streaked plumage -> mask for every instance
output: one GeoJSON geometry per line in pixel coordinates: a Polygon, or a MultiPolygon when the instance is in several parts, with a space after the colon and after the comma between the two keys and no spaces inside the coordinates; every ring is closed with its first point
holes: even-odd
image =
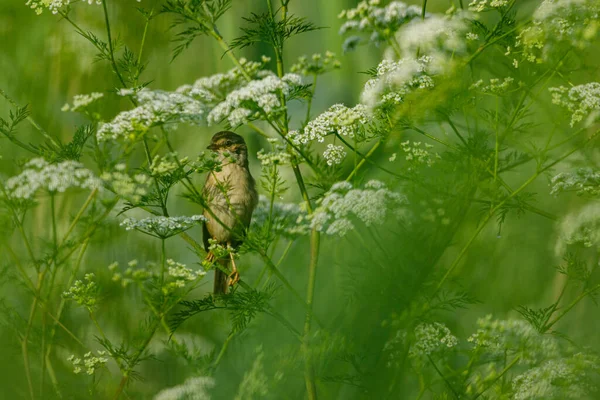
{"type": "MultiPolygon", "coordinates": [[[[204,224],[203,239],[205,248],[208,252],[209,238],[215,239],[221,245],[236,248],[240,246],[258,201],[258,197],[255,187],[255,182],[249,171],[248,162],[247,146],[243,138],[235,133],[227,131],[221,131],[214,135],[208,148],[218,153],[222,166],[220,171],[209,172],[203,191],[203,195],[209,209],[205,210],[203,214],[209,220],[204,224]]],[[[217,268],[215,274],[214,293],[226,293],[229,282],[227,275],[217,268]]],[[[221,265],[228,267],[229,262],[225,260],[220,260],[221,265]]],[[[233,264],[234,272],[236,272],[235,264],[233,264]]]]}

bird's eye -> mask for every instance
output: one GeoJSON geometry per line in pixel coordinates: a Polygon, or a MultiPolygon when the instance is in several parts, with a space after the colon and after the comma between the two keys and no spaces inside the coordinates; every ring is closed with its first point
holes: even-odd
{"type": "Polygon", "coordinates": [[[230,140],[225,141],[225,146],[230,146],[234,143],[230,140]]]}

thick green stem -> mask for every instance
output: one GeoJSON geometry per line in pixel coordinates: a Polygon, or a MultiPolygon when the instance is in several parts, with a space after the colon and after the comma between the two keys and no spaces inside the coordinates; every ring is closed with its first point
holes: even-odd
{"type": "Polygon", "coordinates": [[[312,358],[312,353],[310,347],[311,321],[312,323],[314,295],[315,289],[316,275],[320,245],[320,233],[314,228],[311,233],[311,248],[309,268],[309,276],[306,296],[308,309],[305,318],[303,337],[303,348],[305,363],[305,382],[307,391],[307,395],[310,400],[317,400],[317,395],[314,371],[314,364],[312,358]]]}

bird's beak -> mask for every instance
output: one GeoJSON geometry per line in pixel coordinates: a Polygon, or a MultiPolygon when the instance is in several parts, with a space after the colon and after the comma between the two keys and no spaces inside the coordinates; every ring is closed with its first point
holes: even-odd
{"type": "Polygon", "coordinates": [[[212,143],[208,146],[207,145],[207,149],[214,151],[218,148],[217,147],[216,144],[212,143]]]}

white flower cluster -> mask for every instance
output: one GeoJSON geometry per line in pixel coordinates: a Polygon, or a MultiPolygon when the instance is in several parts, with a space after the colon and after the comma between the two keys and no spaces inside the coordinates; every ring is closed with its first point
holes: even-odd
{"type": "Polygon", "coordinates": [[[576,400],[588,398],[597,389],[592,383],[593,375],[597,374],[600,370],[597,357],[579,353],[570,357],[544,361],[543,363],[515,377],[512,382],[514,392],[511,398],[515,400],[553,399],[562,400],[572,399],[576,400]]]}
{"type": "MultiPolygon", "coordinates": [[[[26,5],[35,11],[38,15],[42,14],[43,10],[46,9],[55,14],[59,12],[61,7],[65,6],[70,5],[72,0],[27,0],[26,5]]],[[[93,4],[98,5],[102,5],[102,0],[83,0],[80,2],[91,5],[93,4]]],[[[137,2],[141,2],[141,0],[136,0],[137,2]]]]}
{"type": "Polygon", "coordinates": [[[409,351],[409,355],[414,358],[418,358],[431,355],[434,353],[442,352],[451,348],[458,344],[458,340],[445,325],[437,322],[432,323],[425,323],[419,324],[414,330],[415,340],[410,347],[409,351]]]}
{"type": "Polygon", "coordinates": [[[68,103],[63,106],[61,110],[65,112],[69,111],[74,112],[85,110],[88,106],[92,104],[104,96],[104,94],[99,92],[92,92],[94,93],[75,95],[73,98],[73,104],[69,105],[68,103]]]}
{"type": "MultiPolygon", "coordinates": [[[[204,103],[184,94],[161,91],[153,91],[145,88],[133,95],[140,105],[130,110],[119,113],[111,122],[102,124],[98,130],[97,135],[98,140],[103,141],[111,139],[120,139],[132,141],[152,127],[167,124],[185,123],[200,124],[206,111],[204,103]]],[[[121,95],[129,95],[129,91],[121,91],[121,95]]]]}
{"type": "MultiPolygon", "coordinates": [[[[263,361],[264,353],[261,345],[257,349],[257,355],[251,368],[246,371],[237,391],[236,395],[232,400],[239,400],[267,398],[269,391],[269,385],[272,381],[266,375],[263,361]]],[[[278,380],[276,376],[274,380],[278,380]]]]}
{"type": "Polygon", "coordinates": [[[169,153],[163,156],[156,155],[152,161],[149,167],[150,172],[152,176],[160,176],[169,174],[177,170],[181,166],[187,165],[189,160],[186,156],[178,160],[178,155],[175,151],[174,153],[169,153]]]}
{"type": "Polygon", "coordinates": [[[93,355],[91,351],[83,355],[83,360],[78,358],[74,355],[69,356],[67,360],[73,364],[74,368],[74,373],[79,375],[85,368],[85,372],[89,375],[93,375],[97,369],[102,367],[109,361],[105,356],[107,352],[103,350],[101,351],[97,351],[97,356],[93,355]]]}
{"type": "MultiPolygon", "coordinates": [[[[229,93],[244,86],[247,82],[241,69],[237,67],[225,73],[220,73],[207,77],[200,78],[193,85],[183,85],[176,89],[176,92],[192,97],[203,102],[210,108],[215,106],[224,100],[229,93]]],[[[249,61],[244,58],[240,58],[240,64],[247,75],[254,79],[264,77],[272,73],[262,70],[265,64],[269,62],[270,58],[263,56],[262,62],[257,62],[249,61]]]]}
{"type": "Polygon", "coordinates": [[[470,11],[477,12],[481,12],[493,9],[499,9],[508,5],[509,1],[507,0],[473,0],[468,6],[470,11]]]}
{"type": "Polygon", "coordinates": [[[84,281],[80,280],[75,281],[72,287],[70,288],[62,294],[63,298],[75,301],[77,304],[90,310],[96,306],[97,302],[97,297],[98,287],[95,281],[94,282],[95,276],[92,272],[84,275],[84,281]]]}
{"type": "Polygon", "coordinates": [[[46,190],[51,193],[61,193],[70,188],[97,189],[102,186],[102,181],[80,163],[73,161],[65,161],[55,164],[51,164],[42,158],[37,158],[31,160],[25,164],[23,172],[16,176],[9,178],[6,183],[6,188],[9,196],[19,199],[29,199],[33,197],[37,191],[41,189],[46,190]]]}
{"type": "Polygon", "coordinates": [[[401,148],[404,152],[406,154],[405,159],[414,166],[423,165],[430,167],[435,163],[435,159],[441,158],[438,153],[434,153],[433,157],[430,151],[434,146],[427,143],[417,142],[406,141],[401,143],[401,148]]]}
{"type": "MultiPolygon", "coordinates": [[[[187,123],[196,125],[206,122],[207,117],[211,123],[219,122],[229,115],[222,115],[236,100],[236,96],[255,95],[261,90],[261,86],[271,84],[273,79],[277,79],[272,72],[260,69],[269,61],[269,57],[263,57],[262,62],[252,62],[245,59],[240,59],[241,68],[237,67],[232,69],[226,73],[221,73],[199,79],[194,84],[181,86],[172,92],[144,89],[138,91],[131,89],[123,89],[118,92],[122,96],[133,96],[140,105],[133,109],[119,113],[112,121],[101,125],[97,134],[99,140],[118,139],[133,141],[152,127],[157,126],[176,127],[178,123],[187,123]],[[255,80],[249,84],[244,76],[248,76],[255,80]],[[214,107],[219,107],[220,111],[210,114],[214,107]],[[227,102],[228,96],[232,96],[227,102]]],[[[300,84],[298,76],[292,74],[285,77],[280,85],[287,88],[284,92],[288,91],[291,84],[300,84]]],[[[244,121],[245,111],[239,108],[228,110],[233,113],[232,121],[244,121]]],[[[273,106],[273,98],[264,93],[260,101],[265,103],[265,107],[273,106]]]]}
{"type": "Polygon", "coordinates": [[[352,108],[348,108],[342,104],[336,104],[307,124],[303,131],[290,131],[289,136],[292,141],[296,144],[306,144],[312,141],[324,142],[326,136],[336,132],[343,136],[353,137],[363,129],[364,125],[370,122],[370,118],[367,108],[363,104],[359,104],[352,108]]]}
{"type": "Polygon", "coordinates": [[[391,339],[386,342],[383,349],[386,354],[387,361],[386,366],[389,367],[400,367],[400,362],[404,359],[407,337],[407,332],[403,329],[399,329],[391,339]]]}
{"type": "Polygon", "coordinates": [[[520,363],[534,363],[544,359],[558,356],[559,352],[559,346],[555,339],[547,335],[543,335],[536,331],[531,324],[526,321],[517,319],[501,320],[492,319],[491,314],[483,318],[479,318],[477,322],[478,330],[466,340],[474,345],[474,350],[484,350],[489,354],[493,356],[503,357],[506,353],[521,355],[520,363]]]}
{"type": "Polygon", "coordinates": [[[291,160],[291,155],[287,150],[285,145],[281,144],[278,139],[270,138],[269,141],[272,145],[272,150],[268,152],[261,148],[257,153],[257,159],[261,162],[261,166],[265,167],[269,167],[275,165],[288,165],[291,160]]]}
{"type": "Polygon", "coordinates": [[[406,58],[396,61],[384,59],[377,67],[377,76],[367,81],[361,95],[361,102],[367,105],[370,109],[383,105],[394,105],[402,103],[406,95],[417,89],[429,89],[435,86],[433,78],[434,72],[431,67],[431,57],[425,56],[417,59],[411,58],[406,58]]]}
{"type": "Polygon", "coordinates": [[[131,176],[125,171],[126,167],[126,164],[117,164],[112,172],[106,172],[102,174],[100,178],[119,196],[135,204],[139,203],[143,197],[147,194],[151,179],[148,175],[142,174],[138,174],[131,176]]]}
{"type": "Polygon", "coordinates": [[[507,77],[502,80],[497,78],[493,78],[489,80],[488,85],[481,79],[476,82],[470,86],[470,90],[474,90],[481,93],[488,94],[492,94],[497,95],[505,93],[513,87],[514,78],[510,77],[507,77]]]}
{"type": "MultiPolygon", "coordinates": [[[[383,43],[397,31],[400,27],[413,19],[420,17],[421,13],[421,9],[417,6],[413,5],[408,5],[400,1],[393,1],[384,7],[378,7],[381,0],[363,0],[355,8],[342,11],[337,17],[347,19],[338,32],[343,35],[350,32],[371,34],[369,40],[377,44],[383,43]]],[[[362,40],[357,36],[352,36],[347,39],[343,46],[345,50],[351,50],[362,40]]]]}
{"type": "Polygon", "coordinates": [[[294,88],[302,85],[302,79],[300,75],[294,74],[287,74],[280,78],[274,75],[270,75],[258,80],[253,80],[249,82],[244,86],[229,93],[223,102],[220,103],[212,109],[208,115],[208,124],[217,124],[226,119],[231,126],[237,126],[246,122],[251,119],[268,118],[281,108],[280,95],[287,96],[291,93],[294,88]]]}
{"type": "Polygon", "coordinates": [[[168,271],[168,275],[180,281],[195,281],[198,277],[206,275],[206,271],[195,271],[189,268],[184,264],[175,261],[171,259],[166,260],[168,271]]]}
{"type": "Polygon", "coordinates": [[[120,225],[124,227],[127,231],[136,230],[163,239],[176,235],[189,229],[201,222],[206,221],[205,217],[201,215],[195,215],[190,217],[184,216],[175,217],[155,216],[146,218],[139,220],[130,217],[123,220],[120,225]]]}
{"type": "Polygon", "coordinates": [[[596,196],[600,195],[600,173],[589,168],[579,168],[574,172],[567,172],[559,173],[551,179],[551,194],[556,195],[560,193],[573,191],[580,195],[585,195],[596,196]]]}
{"type": "MultiPolygon", "coordinates": [[[[143,281],[154,275],[146,268],[142,267],[138,267],[138,261],[139,260],[135,259],[128,262],[128,268],[122,273],[116,271],[119,266],[119,262],[114,262],[107,267],[112,274],[112,281],[121,283],[122,287],[127,287],[130,283],[143,281]]],[[[155,264],[148,263],[148,267],[154,267],[155,264]]]]}
{"type": "Polygon", "coordinates": [[[209,392],[215,385],[214,379],[210,377],[193,377],[185,380],[185,382],[179,385],[162,390],[154,396],[153,400],[179,400],[183,399],[192,400],[211,400],[211,396],[209,392]]]}
{"type": "Polygon", "coordinates": [[[329,166],[338,165],[336,164],[341,164],[347,153],[344,151],[344,147],[339,145],[328,144],[326,149],[323,153],[323,156],[329,166]]]}
{"type": "Polygon", "coordinates": [[[567,47],[574,47],[581,49],[587,47],[598,33],[598,21],[600,10],[600,4],[595,0],[544,0],[533,14],[533,25],[529,26],[521,31],[515,44],[515,49],[522,51],[523,58],[530,62],[542,62],[548,59],[555,49],[561,44],[567,47]]]}
{"type": "MultiPolygon", "coordinates": [[[[274,202],[272,207],[271,228],[273,234],[292,239],[309,234],[311,228],[310,223],[307,218],[307,213],[297,203],[292,203],[274,202]]],[[[251,229],[255,231],[268,226],[271,213],[271,205],[269,199],[263,195],[260,195],[258,204],[252,216],[251,229]]]]}
{"type": "Polygon", "coordinates": [[[383,224],[391,211],[398,212],[400,207],[408,202],[405,197],[386,188],[385,184],[379,181],[371,180],[364,185],[363,189],[354,188],[350,182],[339,182],[333,185],[329,191],[317,203],[318,205],[311,217],[310,221],[311,227],[328,235],[334,235],[343,236],[355,228],[352,219],[356,218],[368,226],[383,224]]]}
{"type": "Polygon", "coordinates": [[[569,88],[563,86],[549,89],[552,94],[552,102],[565,108],[572,113],[570,125],[573,126],[577,123],[586,119],[586,126],[592,124],[600,115],[600,83],[595,82],[585,84],[576,86],[569,88]]]}
{"type": "Polygon", "coordinates": [[[310,59],[306,56],[299,57],[297,63],[291,66],[290,71],[294,73],[300,73],[304,75],[320,75],[333,70],[341,68],[341,64],[334,53],[327,51],[325,55],[319,54],[313,54],[310,59]]]}
{"type": "Polygon", "coordinates": [[[586,205],[581,209],[569,214],[565,216],[560,224],[559,235],[555,248],[557,255],[564,255],[569,245],[581,245],[585,247],[596,247],[600,246],[600,204],[596,202],[586,205]]]}
{"type": "Polygon", "coordinates": [[[450,15],[433,15],[423,20],[417,18],[398,31],[396,37],[403,55],[420,53],[426,55],[431,56],[437,69],[442,70],[446,68],[450,60],[465,53],[467,49],[465,39],[470,26],[466,20],[468,13],[459,13],[450,15]]]}

